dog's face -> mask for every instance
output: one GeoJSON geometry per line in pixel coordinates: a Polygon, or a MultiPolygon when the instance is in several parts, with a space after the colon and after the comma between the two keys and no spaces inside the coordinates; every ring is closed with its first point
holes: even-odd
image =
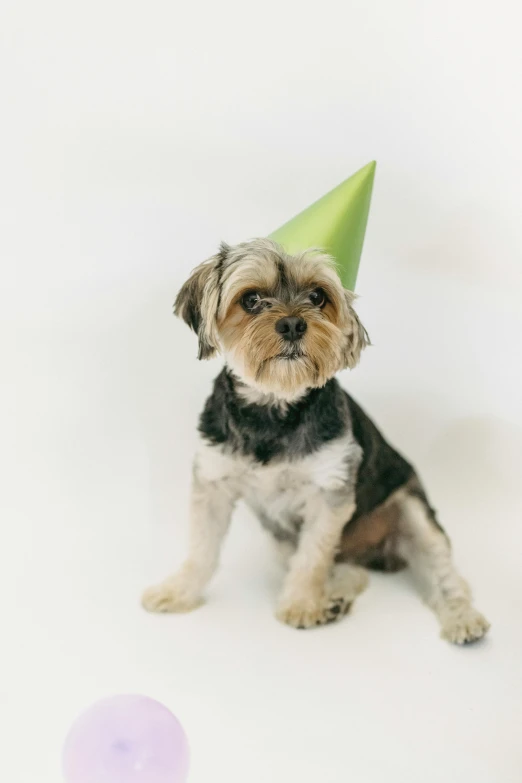
{"type": "Polygon", "coordinates": [[[199,358],[211,358],[217,351],[223,353],[229,366],[245,382],[261,391],[289,398],[310,387],[320,387],[339,370],[356,365],[361,351],[368,343],[367,334],[352,307],[354,295],[343,288],[330,257],[311,251],[295,256],[289,256],[272,240],[258,239],[231,247],[223,245],[218,254],[199,266],[182,288],[176,300],[175,312],[186,321],[199,337],[199,358]]]}

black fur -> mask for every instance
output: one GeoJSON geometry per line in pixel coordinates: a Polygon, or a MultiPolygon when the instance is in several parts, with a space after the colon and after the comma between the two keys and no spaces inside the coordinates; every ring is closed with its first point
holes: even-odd
{"type": "Polygon", "coordinates": [[[389,445],[372,421],[352,398],[346,393],[350,409],[353,434],[363,451],[363,457],[359,470],[356,488],[356,503],[357,507],[352,521],[371,512],[385,501],[392,493],[412,479],[415,474],[413,467],[389,445]]]}
{"type": "Polygon", "coordinates": [[[222,242],[219,249],[218,254],[218,258],[216,267],[218,274],[218,288],[219,286],[218,304],[217,308],[219,312],[221,302],[222,292],[221,280],[223,269],[224,264],[227,258],[230,248],[229,244],[222,242]]]}
{"type": "Polygon", "coordinates": [[[225,444],[230,451],[253,457],[256,461],[265,464],[278,457],[284,456],[290,458],[302,457],[319,449],[321,445],[344,434],[349,426],[350,417],[345,393],[335,380],[331,380],[321,389],[311,389],[306,396],[283,411],[274,406],[253,404],[246,401],[237,393],[234,378],[225,368],[216,379],[213,392],[206,404],[200,420],[199,431],[209,442],[216,444],[225,444]]]}
{"type": "Polygon", "coordinates": [[[303,457],[318,450],[324,444],[347,433],[350,428],[363,453],[356,484],[356,510],[352,522],[381,505],[395,491],[415,479],[414,468],[387,443],[377,428],[355,401],[343,390],[336,379],[332,379],[322,388],[309,390],[305,396],[283,410],[274,406],[249,403],[237,393],[235,379],[226,367],[215,380],[213,392],[206,404],[200,420],[199,431],[210,443],[224,445],[228,450],[250,457],[263,464],[282,457],[289,459],[303,457]]]}
{"type": "Polygon", "coordinates": [[[183,318],[190,328],[197,334],[201,323],[201,313],[199,305],[200,292],[199,291],[199,281],[195,278],[191,278],[179,292],[174,305],[174,311],[177,316],[183,307],[183,318]]]}

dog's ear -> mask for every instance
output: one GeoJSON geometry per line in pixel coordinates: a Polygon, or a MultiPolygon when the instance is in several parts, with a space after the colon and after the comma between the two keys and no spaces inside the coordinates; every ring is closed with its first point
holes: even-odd
{"type": "Polygon", "coordinates": [[[343,354],[344,366],[353,369],[359,362],[361,351],[371,344],[369,336],[365,328],[362,324],[353,306],[353,303],[356,297],[351,291],[345,290],[345,300],[347,311],[346,325],[344,332],[346,341],[343,354]]]}
{"type": "Polygon", "coordinates": [[[198,336],[199,344],[198,359],[208,359],[213,357],[218,349],[217,318],[220,295],[220,285],[221,271],[229,249],[227,245],[222,244],[218,253],[197,267],[178,293],[174,307],[175,314],[183,319],[198,336]]]}

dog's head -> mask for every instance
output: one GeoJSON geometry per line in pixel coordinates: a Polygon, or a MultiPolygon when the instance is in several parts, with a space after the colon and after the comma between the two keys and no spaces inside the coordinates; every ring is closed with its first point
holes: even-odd
{"type": "Polygon", "coordinates": [[[229,366],[244,382],[263,391],[290,398],[307,388],[323,386],[338,370],[357,365],[361,351],[368,343],[368,337],[352,306],[355,295],[343,288],[331,258],[319,252],[309,251],[297,256],[288,255],[272,240],[258,239],[231,247],[223,245],[217,254],[196,268],[179,293],[175,305],[175,312],[198,334],[200,359],[210,358],[217,352],[223,353],[229,366]]]}

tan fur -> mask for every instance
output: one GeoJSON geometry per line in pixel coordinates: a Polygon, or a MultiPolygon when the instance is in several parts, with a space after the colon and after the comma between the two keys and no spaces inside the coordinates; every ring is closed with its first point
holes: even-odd
{"type": "MultiPolygon", "coordinates": [[[[250,245],[246,244],[232,250],[232,257],[222,271],[220,282],[220,300],[219,309],[205,315],[205,322],[215,317],[217,341],[221,349],[232,361],[232,365],[241,378],[265,392],[295,393],[296,389],[323,386],[338,370],[356,365],[361,351],[370,342],[352,306],[354,295],[343,288],[333,266],[332,259],[321,253],[309,251],[298,256],[288,256],[273,243],[266,240],[257,240],[250,245]],[[278,320],[288,315],[304,317],[308,328],[301,342],[299,355],[288,355],[288,347],[274,328],[278,320]],[[255,315],[245,313],[240,303],[242,296],[249,291],[260,292],[267,304],[267,309],[255,315]],[[292,299],[283,302],[278,299],[278,282],[282,264],[288,287],[293,293],[292,299]],[[309,293],[319,287],[323,288],[328,298],[326,306],[321,309],[313,306],[307,298],[309,293]]],[[[205,333],[212,339],[207,325],[205,333]]]]}
{"type": "Polygon", "coordinates": [[[339,552],[340,556],[356,560],[365,557],[370,551],[380,547],[397,533],[399,514],[399,503],[390,503],[382,505],[372,513],[360,518],[347,527],[342,537],[339,552]]]}

